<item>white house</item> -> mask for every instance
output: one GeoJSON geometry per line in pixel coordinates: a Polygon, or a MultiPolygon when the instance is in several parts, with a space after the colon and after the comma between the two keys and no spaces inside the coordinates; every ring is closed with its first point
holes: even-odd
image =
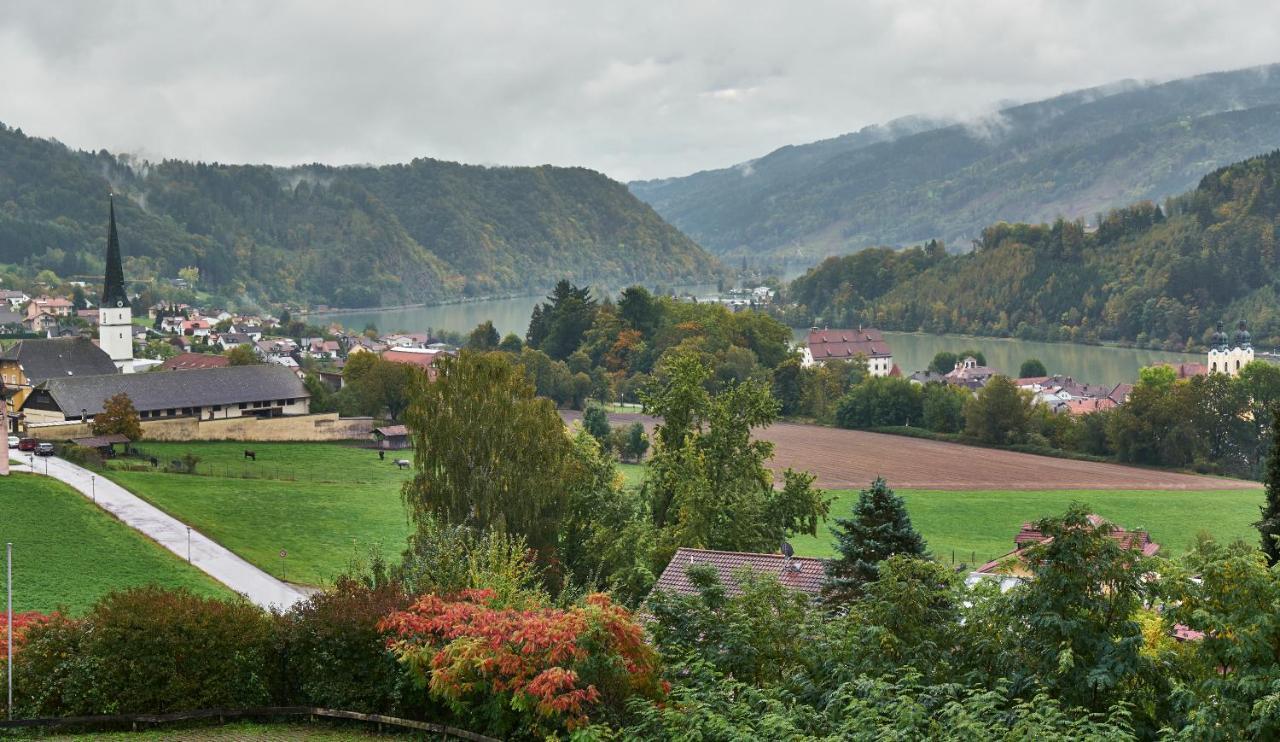
{"type": "Polygon", "coordinates": [[[859,358],[865,359],[871,376],[890,376],[895,368],[891,351],[879,330],[873,328],[843,329],[824,329],[812,328],[809,334],[807,345],[802,350],[802,366],[811,367],[819,363],[842,362],[851,362],[859,358]]]}

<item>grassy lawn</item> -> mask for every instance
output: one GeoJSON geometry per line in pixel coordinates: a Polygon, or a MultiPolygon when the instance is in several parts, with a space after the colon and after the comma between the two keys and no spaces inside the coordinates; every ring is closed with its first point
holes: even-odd
{"type": "Polygon", "coordinates": [[[618,472],[622,475],[626,487],[638,487],[643,482],[644,472],[644,466],[640,464],[627,464],[619,463],[617,466],[618,472]]]}
{"type": "MultiPolygon", "coordinates": [[[[1185,553],[1199,531],[1206,531],[1220,540],[1244,539],[1254,543],[1258,534],[1251,524],[1258,518],[1258,507],[1264,499],[1260,490],[1200,491],[921,491],[900,490],[914,525],[923,535],[936,558],[949,562],[954,549],[956,562],[983,562],[1012,550],[1013,539],[1022,523],[1064,512],[1073,501],[1087,504],[1092,511],[1126,528],[1148,530],[1153,540],[1161,544],[1164,557],[1185,553]]],[[[798,536],[791,540],[798,554],[824,556],[834,553],[829,528],[833,523],[829,517],[827,524],[819,526],[818,537],[798,536]]],[[[857,490],[833,491],[832,517],[848,518],[858,497],[857,490]]]]}
{"type": "Polygon", "coordinates": [[[389,734],[379,735],[372,727],[353,724],[348,725],[290,722],[274,724],[251,722],[238,722],[220,726],[186,726],[178,724],[160,726],[152,730],[136,732],[106,732],[44,737],[49,740],[91,740],[95,742],[136,742],[142,740],[190,740],[228,742],[239,742],[243,740],[256,740],[270,742],[289,742],[307,740],[330,740],[334,742],[393,738],[410,739],[427,739],[425,733],[418,734],[397,728],[389,734]]]}
{"type": "Polygon", "coordinates": [[[168,587],[186,587],[205,595],[230,597],[232,593],[196,569],[95,506],[66,485],[43,476],[15,473],[0,479],[0,550],[6,541],[14,544],[14,599],[16,611],[49,611],[62,606],[74,614],[82,613],[107,591],[152,584],[168,587]]]}
{"type": "Polygon", "coordinates": [[[398,488],[409,472],[396,469],[395,459],[413,459],[412,450],[386,451],[385,460],[380,460],[376,450],[339,443],[249,443],[232,442],[144,442],[139,444],[140,449],[158,459],[162,464],[179,459],[189,453],[199,457],[197,472],[222,477],[248,477],[304,481],[376,483],[398,488]],[[256,453],[256,460],[248,460],[243,456],[246,449],[256,453]]]}

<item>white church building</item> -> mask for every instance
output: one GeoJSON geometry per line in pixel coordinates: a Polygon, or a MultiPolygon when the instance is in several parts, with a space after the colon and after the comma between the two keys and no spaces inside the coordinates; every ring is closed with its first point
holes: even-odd
{"type": "Polygon", "coordinates": [[[1207,359],[1207,366],[1209,373],[1224,373],[1234,376],[1238,375],[1241,369],[1253,361],[1255,356],[1246,322],[1242,319],[1238,324],[1233,338],[1229,340],[1221,322],[1218,323],[1217,329],[1212,337],[1207,359]]]}
{"type": "Polygon", "coordinates": [[[132,373],[134,369],[132,313],[124,280],[121,254],[114,212],[113,200],[110,206],[110,214],[104,286],[99,311],[99,347],[109,356],[121,373],[132,373]]]}

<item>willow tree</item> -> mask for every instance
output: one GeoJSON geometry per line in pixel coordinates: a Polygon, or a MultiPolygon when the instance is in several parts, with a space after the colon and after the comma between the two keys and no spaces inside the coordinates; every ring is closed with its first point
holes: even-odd
{"type": "Polygon", "coordinates": [[[410,430],[415,452],[415,475],[403,488],[403,499],[420,533],[430,529],[433,521],[522,536],[545,559],[553,548],[572,482],[578,474],[573,445],[551,400],[538,397],[521,369],[504,354],[463,352],[459,357],[443,357],[437,362],[438,376],[433,383],[423,375],[412,384],[410,404],[404,418],[410,430]]]}

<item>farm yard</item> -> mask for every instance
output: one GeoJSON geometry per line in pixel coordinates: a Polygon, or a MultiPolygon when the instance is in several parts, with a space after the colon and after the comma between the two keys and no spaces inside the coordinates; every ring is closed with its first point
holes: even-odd
{"type": "MultiPolygon", "coordinates": [[[[755,433],[761,439],[775,443],[775,455],[771,465],[776,473],[788,468],[817,474],[816,485],[828,489],[861,488],[880,475],[896,488],[909,489],[989,490],[1035,490],[1058,489],[1103,490],[1217,490],[1260,487],[1259,483],[1112,464],[1072,460],[871,432],[779,422],[755,433]]],[[[654,418],[636,414],[610,414],[611,424],[618,425],[641,421],[651,430],[654,418]]],[[[561,414],[568,422],[580,419],[580,413],[566,412],[561,414]]]]}
{"type": "Polygon", "coordinates": [[[229,597],[231,593],[206,575],[99,509],[68,486],[40,475],[15,473],[0,479],[0,549],[5,541],[14,543],[15,612],[51,611],[62,606],[74,614],[82,612],[103,595],[116,589],[153,584],[169,587],[185,587],[203,595],[229,597]]]}

